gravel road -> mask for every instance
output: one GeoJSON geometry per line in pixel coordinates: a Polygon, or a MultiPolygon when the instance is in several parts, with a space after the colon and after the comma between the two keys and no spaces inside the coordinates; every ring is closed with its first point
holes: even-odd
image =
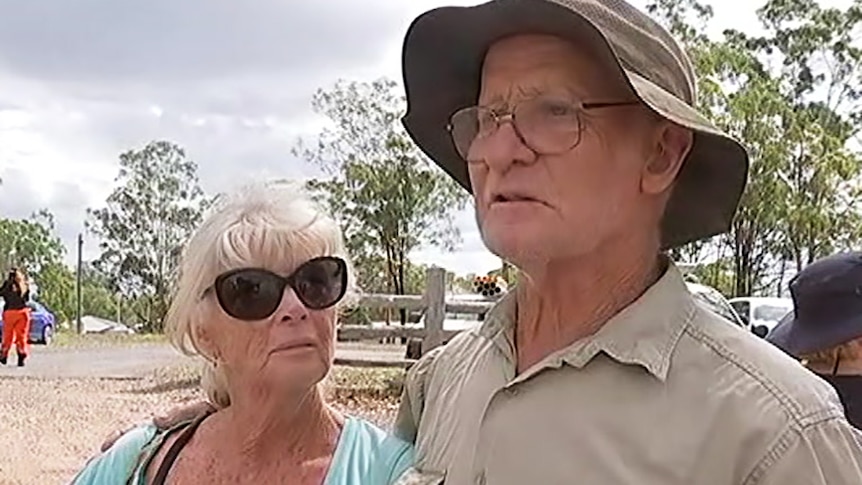
{"type": "Polygon", "coordinates": [[[123,380],[44,379],[0,377],[0,429],[2,444],[0,455],[0,485],[67,484],[88,459],[96,453],[101,442],[110,432],[144,420],[153,413],[162,413],[174,406],[201,396],[196,389],[160,390],[155,383],[142,380],[123,380]]]}
{"type": "MultiPolygon", "coordinates": [[[[179,404],[202,398],[194,383],[191,360],[163,344],[138,344],[118,347],[72,348],[34,346],[27,367],[0,366],[0,485],[28,485],[67,484],[88,459],[96,453],[103,438],[113,431],[162,413],[179,404]]],[[[348,395],[342,398],[334,397],[333,405],[348,413],[365,417],[382,426],[389,426],[397,408],[397,399],[370,399],[348,395]]],[[[388,360],[403,357],[404,347],[352,344],[339,344],[338,357],[388,360]]]]}

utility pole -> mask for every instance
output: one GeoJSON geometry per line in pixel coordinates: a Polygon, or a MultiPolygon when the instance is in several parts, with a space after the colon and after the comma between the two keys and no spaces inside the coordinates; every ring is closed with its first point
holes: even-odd
{"type": "Polygon", "coordinates": [[[79,233],[78,237],[77,252],[77,282],[76,286],[77,300],[76,316],[77,330],[78,335],[83,334],[82,321],[82,259],[83,237],[82,233],[79,233]]]}

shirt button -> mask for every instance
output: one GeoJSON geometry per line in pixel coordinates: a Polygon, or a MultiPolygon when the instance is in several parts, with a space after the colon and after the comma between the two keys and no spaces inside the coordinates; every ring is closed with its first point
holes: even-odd
{"type": "Polygon", "coordinates": [[[510,387],[506,388],[506,394],[513,397],[518,395],[519,393],[519,389],[515,387],[510,387]]]}

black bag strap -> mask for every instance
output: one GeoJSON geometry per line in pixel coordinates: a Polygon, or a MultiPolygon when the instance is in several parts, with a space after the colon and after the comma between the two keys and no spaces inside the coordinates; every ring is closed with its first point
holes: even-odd
{"type": "Polygon", "coordinates": [[[152,485],[164,485],[171,469],[179,454],[192,437],[201,423],[211,413],[207,413],[197,418],[186,427],[172,444],[159,466],[152,482],[152,485]]]}

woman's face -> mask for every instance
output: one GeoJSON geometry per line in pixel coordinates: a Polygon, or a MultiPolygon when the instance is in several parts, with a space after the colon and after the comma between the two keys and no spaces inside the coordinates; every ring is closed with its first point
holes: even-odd
{"type": "MultiPolygon", "coordinates": [[[[204,302],[204,319],[197,325],[199,338],[224,373],[231,392],[255,393],[305,392],[326,376],[333,362],[337,306],[317,310],[308,307],[289,284],[273,302],[277,306],[271,314],[263,318],[253,320],[236,318],[226,312],[215,292],[210,292],[204,302]]],[[[260,268],[282,277],[303,273],[295,268],[260,268]]],[[[236,292],[249,291],[246,287],[254,279],[250,277],[233,284],[233,295],[224,298],[236,298],[236,292]]],[[[307,275],[304,289],[327,276],[319,273],[307,275]]],[[[250,291],[261,291],[259,286],[250,291]]],[[[298,286],[304,285],[300,279],[298,286]]]]}

